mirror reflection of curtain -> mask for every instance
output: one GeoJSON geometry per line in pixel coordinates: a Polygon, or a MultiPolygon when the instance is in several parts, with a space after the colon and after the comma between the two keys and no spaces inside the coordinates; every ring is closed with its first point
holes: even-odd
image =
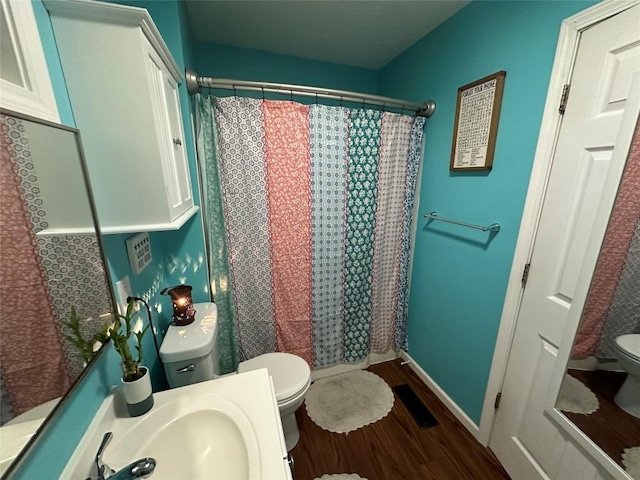
{"type": "Polygon", "coordinates": [[[59,325],[55,320],[53,302],[37,247],[37,240],[31,223],[26,197],[28,193],[23,190],[19,175],[18,155],[29,158],[28,145],[23,126],[18,122],[10,126],[3,120],[1,134],[0,247],[2,251],[2,260],[0,264],[0,334],[2,339],[0,346],[0,368],[2,379],[2,424],[16,415],[65,393],[71,385],[70,370],[64,354],[59,325]],[[37,323],[28,321],[37,318],[37,323]]]}
{"type": "Polygon", "coordinates": [[[614,358],[615,339],[620,335],[640,332],[640,123],[636,129],[623,175],[591,284],[571,358],[578,359],[594,356],[601,358],[614,358]]]}
{"type": "MultiPolygon", "coordinates": [[[[98,238],[94,232],[71,235],[36,235],[48,227],[43,183],[45,175],[53,173],[61,196],[72,189],[65,189],[65,180],[82,178],[80,158],[75,133],[0,114],[0,131],[2,158],[2,181],[0,217],[0,369],[2,401],[2,423],[23,412],[48,401],[63,396],[87,364],[81,353],[66,336],[72,333],[70,328],[62,323],[70,319],[71,308],[75,308],[80,319],[79,329],[84,339],[90,339],[110,318],[110,292],[106,280],[98,238]],[[43,167],[61,158],[69,159],[65,165],[58,165],[52,170],[43,167]]],[[[87,196],[76,199],[78,209],[86,208],[86,218],[92,219],[87,196]]]]}

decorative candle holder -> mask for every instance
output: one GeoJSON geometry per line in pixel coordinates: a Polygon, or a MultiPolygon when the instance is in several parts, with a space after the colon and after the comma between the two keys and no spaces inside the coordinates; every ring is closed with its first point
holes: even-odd
{"type": "Polygon", "coordinates": [[[176,326],[183,326],[191,324],[194,321],[196,312],[193,306],[192,293],[191,295],[192,287],[188,285],[177,285],[179,286],[170,287],[163,289],[160,293],[163,295],[167,294],[171,297],[173,306],[173,314],[172,319],[176,326]]]}

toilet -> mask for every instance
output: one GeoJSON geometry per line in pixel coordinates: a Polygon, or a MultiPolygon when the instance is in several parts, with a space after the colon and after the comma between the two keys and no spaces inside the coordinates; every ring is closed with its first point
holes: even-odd
{"type": "Polygon", "coordinates": [[[640,418],[640,334],[626,334],[616,338],[615,345],[616,349],[615,353],[618,360],[628,375],[625,381],[619,390],[614,399],[617,405],[622,409],[635,417],[640,418]]]}
{"type": "Polygon", "coordinates": [[[240,363],[238,367],[238,373],[242,373],[263,368],[267,368],[272,379],[281,418],[287,451],[292,451],[299,439],[299,432],[295,415],[296,410],[301,406],[311,383],[311,372],[307,362],[300,357],[292,354],[276,352],[261,355],[240,363]]]}
{"type": "MultiPolygon", "coordinates": [[[[207,302],[193,304],[196,311],[194,323],[184,326],[170,325],[160,348],[160,355],[169,385],[174,388],[213,379],[219,376],[216,341],[217,335],[217,308],[215,304],[207,302]]],[[[236,373],[242,373],[263,368],[267,369],[271,377],[280,413],[287,450],[293,449],[299,440],[299,432],[295,416],[295,412],[302,404],[311,383],[311,372],[307,362],[300,357],[292,354],[276,352],[264,354],[240,363],[236,373]]]]}

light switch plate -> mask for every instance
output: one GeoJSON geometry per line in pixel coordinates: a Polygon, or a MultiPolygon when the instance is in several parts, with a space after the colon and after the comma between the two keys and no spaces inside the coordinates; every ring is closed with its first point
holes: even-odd
{"type": "Polygon", "coordinates": [[[133,296],[133,294],[130,281],[129,276],[126,276],[116,282],[116,295],[119,309],[121,314],[124,315],[126,312],[128,304],[126,299],[131,296],[133,296]]]}
{"type": "Polygon", "coordinates": [[[152,255],[150,242],[148,233],[144,232],[145,233],[140,233],[131,237],[126,240],[126,246],[129,258],[131,269],[134,275],[141,273],[152,261],[152,255]]]}

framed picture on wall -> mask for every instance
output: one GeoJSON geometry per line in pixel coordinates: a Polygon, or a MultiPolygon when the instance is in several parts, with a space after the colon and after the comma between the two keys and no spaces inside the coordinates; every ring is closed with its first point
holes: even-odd
{"type": "Polygon", "coordinates": [[[501,107],[506,71],[500,71],[465,85],[458,89],[451,157],[450,162],[450,171],[483,170],[488,170],[492,169],[499,118],[501,107]]]}

